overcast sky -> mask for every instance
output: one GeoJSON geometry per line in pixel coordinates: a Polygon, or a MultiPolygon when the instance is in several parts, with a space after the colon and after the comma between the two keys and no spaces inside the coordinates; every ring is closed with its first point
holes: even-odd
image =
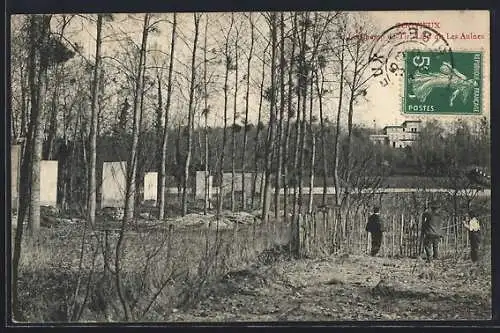
{"type": "MultiPolygon", "coordinates": [[[[399,12],[378,11],[361,13],[373,28],[373,35],[377,36],[393,25],[404,22],[434,22],[433,27],[445,37],[453,50],[482,51],[484,56],[483,63],[483,114],[489,117],[489,101],[490,95],[489,74],[489,13],[485,11],[425,11],[399,12]],[[452,39],[451,36],[462,33],[471,33],[484,35],[485,39],[452,39]]],[[[393,124],[398,124],[405,120],[414,119],[402,114],[402,89],[403,77],[393,81],[384,88],[375,80],[369,81],[366,99],[359,102],[355,107],[354,122],[373,127],[374,120],[378,127],[393,124]]],[[[140,45],[143,19],[142,14],[118,14],[112,23],[106,23],[104,27],[103,55],[114,56],[123,49],[124,37],[128,36],[136,45],[140,45]]],[[[176,70],[188,74],[188,67],[182,64],[189,64],[193,30],[193,15],[186,13],[178,14],[178,28],[179,36],[176,53],[176,70]]],[[[151,34],[148,45],[152,49],[161,50],[149,57],[148,65],[152,66],[155,61],[160,63],[168,59],[167,54],[170,48],[171,14],[155,14],[151,21],[162,20],[158,24],[158,33],[151,34]]],[[[92,61],[95,50],[95,24],[89,23],[81,18],[76,18],[68,29],[68,38],[83,45],[83,55],[92,61]]],[[[212,48],[220,47],[223,34],[222,29],[228,26],[229,14],[209,13],[201,20],[200,31],[203,35],[206,18],[209,22],[208,45],[212,48]]],[[[257,30],[256,35],[255,56],[260,56],[265,45],[264,38],[268,38],[267,26],[259,13],[253,14],[257,30]]],[[[219,90],[210,101],[213,112],[210,123],[221,122],[223,93],[219,90]]],[[[258,101],[258,88],[253,88],[250,98],[251,120],[255,121],[257,117],[258,101]]],[[[251,78],[256,86],[260,80],[262,64],[258,58],[254,58],[251,78]]],[[[336,108],[337,98],[333,96],[326,99],[325,108],[327,116],[334,118],[336,108]]],[[[182,96],[188,96],[183,90],[181,96],[174,100],[174,108],[184,109],[188,103],[182,96]]],[[[244,110],[244,82],[242,82],[239,89],[238,110],[244,110]]],[[[249,35],[248,26],[244,23],[240,29],[241,43],[247,43],[249,35]]],[[[240,80],[246,71],[245,54],[240,54],[240,80]]],[[[456,116],[440,116],[440,120],[454,120],[456,116]]],[[[231,96],[229,103],[232,115],[233,100],[231,96]]],[[[198,55],[203,56],[200,48],[198,55]]],[[[425,115],[418,118],[425,120],[425,115]]],[[[235,87],[232,80],[230,86],[235,87]]],[[[203,44],[203,38],[199,45],[203,44]]]]}

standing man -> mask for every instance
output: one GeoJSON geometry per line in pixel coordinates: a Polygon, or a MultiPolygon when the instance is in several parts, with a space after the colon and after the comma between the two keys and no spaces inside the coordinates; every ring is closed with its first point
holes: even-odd
{"type": "Polygon", "coordinates": [[[366,226],[366,231],[371,233],[371,256],[376,256],[379,251],[381,246],[384,229],[383,222],[380,216],[380,207],[374,207],[373,212],[368,218],[368,222],[366,226]]]}
{"type": "Polygon", "coordinates": [[[430,206],[430,211],[424,212],[422,219],[422,231],[423,243],[426,255],[427,262],[431,263],[431,251],[432,253],[432,259],[438,259],[439,255],[439,241],[442,236],[441,231],[442,222],[442,218],[439,212],[439,206],[436,202],[432,202],[430,206]]]}
{"type": "Polygon", "coordinates": [[[471,259],[474,263],[479,260],[480,240],[480,225],[477,214],[473,209],[466,215],[466,221],[463,222],[464,227],[469,231],[469,237],[471,249],[471,259]]]}

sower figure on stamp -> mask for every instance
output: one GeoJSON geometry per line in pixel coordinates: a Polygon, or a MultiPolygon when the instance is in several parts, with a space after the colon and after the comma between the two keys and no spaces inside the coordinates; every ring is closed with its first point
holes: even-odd
{"type": "Polygon", "coordinates": [[[463,222],[464,227],[469,231],[469,237],[471,249],[471,258],[472,262],[476,263],[479,259],[480,241],[481,241],[480,236],[480,225],[476,211],[470,210],[466,217],[466,221],[463,222]]]}
{"type": "Polygon", "coordinates": [[[435,202],[430,205],[430,211],[423,212],[422,221],[422,233],[424,249],[426,254],[426,258],[427,262],[431,262],[433,258],[434,259],[438,259],[439,255],[439,243],[442,236],[441,231],[442,222],[442,218],[439,212],[439,205],[435,202]],[[431,251],[432,253],[432,259],[431,257],[431,251]]]}
{"type": "Polygon", "coordinates": [[[379,251],[381,246],[384,229],[383,221],[380,215],[380,207],[374,207],[373,212],[369,217],[366,227],[367,232],[371,233],[371,256],[376,256],[379,251]]]}

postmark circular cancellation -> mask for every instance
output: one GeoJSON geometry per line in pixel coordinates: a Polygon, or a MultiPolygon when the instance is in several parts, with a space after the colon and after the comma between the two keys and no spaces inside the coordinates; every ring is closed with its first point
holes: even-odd
{"type": "Polygon", "coordinates": [[[482,107],[482,52],[460,51],[453,50],[447,40],[437,31],[431,27],[418,23],[402,23],[393,26],[384,31],[376,40],[371,50],[369,61],[373,77],[383,87],[396,84],[401,88],[402,112],[409,115],[422,114],[480,114],[482,107]]]}

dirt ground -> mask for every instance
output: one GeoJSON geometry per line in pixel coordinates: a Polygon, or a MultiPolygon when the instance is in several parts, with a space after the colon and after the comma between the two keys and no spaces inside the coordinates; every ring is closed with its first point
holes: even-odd
{"type": "Polygon", "coordinates": [[[491,275],[489,261],[485,261],[475,266],[470,261],[447,259],[438,260],[430,265],[419,259],[404,259],[345,255],[341,257],[331,257],[319,259],[304,259],[292,261],[280,261],[270,265],[252,266],[240,271],[227,274],[213,287],[205,298],[194,308],[183,311],[175,308],[170,314],[165,314],[165,320],[178,322],[269,321],[328,321],[351,320],[486,320],[491,319],[491,275]]]}

